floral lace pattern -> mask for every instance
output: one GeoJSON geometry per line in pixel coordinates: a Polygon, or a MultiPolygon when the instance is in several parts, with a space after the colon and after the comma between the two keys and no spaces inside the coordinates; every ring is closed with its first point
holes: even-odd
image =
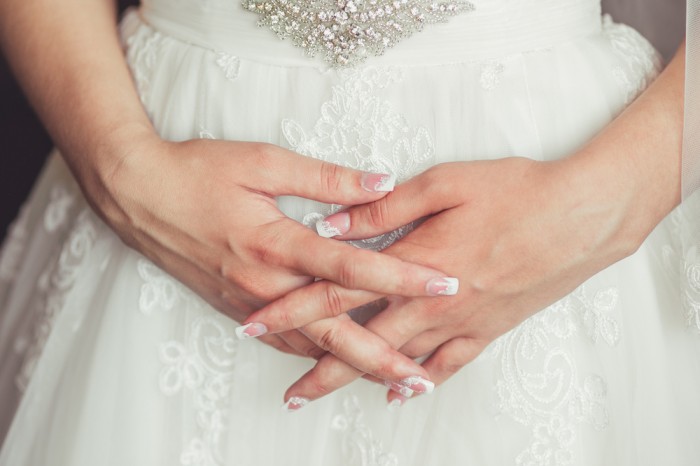
{"type": "Polygon", "coordinates": [[[184,340],[170,340],[161,344],[158,350],[159,358],[163,365],[159,375],[158,384],[162,393],[167,396],[187,393],[193,405],[197,427],[195,435],[188,441],[180,455],[180,464],[190,466],[219,466],[223,462],[222,440],[229,424],[227,410],[233,385],[237,342],[231,327],[232,321],[221,315],[206,311],[207,305],[192,292],[148,261],[141,259],[137,266],[138,274],[144,282],[141,288],[139,307],[142,313],[150,315],[157,311],[166,312],[184,306],[191,321],[188,326],[184,340]]]}
{"type": "Polygon", "coordinates": [[[238,77],[240,66],[240,60],[238,57],[228,54],[224,52],[218,52],[216,55],[216,63],[222,70],[226,79],[230,81],[234,81],[238,77]]]}
{"type": "MultiPolygon", "coordinates": [[[[339,84],[333,86],[331,99],[322,105],[321,114],[312,131],[308,132],[297,122],[287,119],[282,122],[282,131],[292,150],[304,155],[356,169],[370,172],[391,174],[396,176],[399,182],[411,178],[434,164],[434,143],[428,130],[422,127],[412,128],[403,116],[396,112],[389,101],[380,99],[380,91],[401,82],[401,71],[393,68],[366,68],[357,70],[343,70],[339,84]]],[[[367,240],[353,242],[357,246],[379,250],[385,248],[410,231],[410,227],[405,227],[391,233],[367,240]]],[[[343,207],[335,205],[328,207],[325,211],[308,214],[304,220],[305,225],[314,225],[317,220],[339,210],[343,207]]]]}
{"type": "Polygon", "coordinates": [[[25,205],[21,210],[19,215],[9,228],[7,237],[0,252],[0,281],[9,282],[14,281],[19,268],[20,261],[25,249],[28,238],[28,231],[27,227],[29,208],[25,205]]]}
{"type": "Polygon", "coordinates": [[[363,413],[356,396],[347,396],[343,402],[344,413],[335,416],[332,421],[332,428],[343,433],[342,448],[342,454],[348,465],[365,466],[398,466],[398,458],[392,453],[385,452],[381,442],[375,439],[370,429],[363,421],[363,413]]]}
{"type": "Polygon", "coordinates": [[[614,23],[607,14],[604,18],[604,28],[605,34],[620,57],[623,64],[613,67],[613,75],[625,92],[625,104],[631,103],[658,75],[661,69],[661,64],[659,56],[653,48],[638,32],[626,25],[614,23]]]}
{"type": "Polygon", "coordinates": [[[573,352],[565,342],[578,335],[586,337],[591,343],[604,343],[612,347],[620,341],[620,331],[614,315],[618,302],[618,291],[613,288],[603,289],[591,295],[583,285],[568,296],[534,316],[495,342],[488,354],[500,362],[502,376],[496,383],[499,413],[506,414],[519,423],[532,429],[531,444],[517,456],[516,464],[520,466],[561,466],[573,463],[578,424],[586,423],[599,430],[606,428],[609,422],[605,404],[606,382],[597,375],[580,376],[573,352]]]}
{"type": "Polygon", "coordinates": [[[145,106],[149,96],[151,87],[150,76],[156,65],[158,59],[160,47],[165,37],[162,34],[146,26],[140,28],[126,40],[127,48],[127,60],[130,66],[135,83],[140,97],[145,106]]]}
{"type": "Polygon", "coordinates": [[[97,228],[90,210],[86,207],[77,217],[75,225],[57,257],[41,275],[38,281],[38,289],[40,297],[36,302],[34,309],[36,316],[31,341],[26,337],[19,337],[15,342],[15,351],[20,354],[25,353],[21,369],[16,378],[16,385],[21,391],[25,390],[30,380],[37,362],[49,337],[55,321],[63,308],[67,295],[73,287],[83,264],[88,258],[97,235],[97,228]]]}

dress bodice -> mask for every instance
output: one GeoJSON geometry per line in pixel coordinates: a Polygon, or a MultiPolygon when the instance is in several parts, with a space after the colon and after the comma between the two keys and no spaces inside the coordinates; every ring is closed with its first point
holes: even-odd
{"type": "Polygon", "coordinates": [[[400,64],[418,59],[421,63],[437,63],[490,58],[541,49],[600,31],[600,0],[246,0],[144,0],[142,8],[144,19],[156,28],[194,44],[248,58],[258,57],[278,61],[282,64],[318,65],[320,60],[309,60],[309,55],[324,58],[330,66],[341,67],[363,62],[370,57],[375,63],[400,64]],[[290,43],[307,53],[300,53],[290,43]]]}

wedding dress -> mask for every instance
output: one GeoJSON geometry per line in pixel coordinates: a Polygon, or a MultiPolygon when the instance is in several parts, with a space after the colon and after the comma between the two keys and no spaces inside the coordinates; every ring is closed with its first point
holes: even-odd
{"type": "MultiPolygon", "coordinates": [[[[61,158],[55,153],[9,234],[0,257],[0,436],[7,432],[0,456],[0,466],[165,465],[227,466],[232,465],[660,465],[700,465],[700,402],[700,321],[679,297],[679,215],[665,219],[635,254],[601,272],[570,294],[495,341],[482,355],[429,396],[422,396],[391,412],[386,409],[385,388],[360,380],[290,415],[280,410],[284,388],[312,366],[312,362],[280,353],[256,341],[237,341],[233,329],[237,326],[138,253],[125,246],[89,208],[61,158]]],[[[404,180],[439,162],[519,156],[549,161],[572,153],[621,112],[657,75],[662,64],[654,48],[634,30],[601,16],[599,0],[453,0],[434,6],[424,0],[378,0],[385,13],[366,20],[385,28],[392,17],[403,31],[368,44],[361,53],[324,49],[325,31],[313,46],[297,6],[336,6],[336,2],[279,0],[274,2],[226,0],[145,0],[140,9],[129,12],[120,25],[125,51],[140,97],[158,132],[166,139],[210,138],[272,142],[311,157],[370,171],[389,171],[404,180]],[[414,9],[426,19],[422,29],[395,8],[414,9]]],[[[286,197],[280,203],[287,214],[308,225],[339,207],[286,197]]],[[[401,236],[399,232],[361,244],[378,250],[401,236]]]]}

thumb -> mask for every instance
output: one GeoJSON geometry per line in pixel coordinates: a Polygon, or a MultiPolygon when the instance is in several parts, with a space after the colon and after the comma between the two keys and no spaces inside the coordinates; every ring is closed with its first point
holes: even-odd
{"type": "Polygon", "coordinates": [[[337,237],[343,240],[352,240],[369,238],[390,232],[421,218],[432,215],[460,204],[451,192],[444,176],[436,177],[435,173],[445,171],[436,167],[396,187],[397,188],[388,195],[375,201],[361,205],[355,205],[345,210],[329,216],[318,222],[317,229],[320,235],[327,237],[337,237]]]}

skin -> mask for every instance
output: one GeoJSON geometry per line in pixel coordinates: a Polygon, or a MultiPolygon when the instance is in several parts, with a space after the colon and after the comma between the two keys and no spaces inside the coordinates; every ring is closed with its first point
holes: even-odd
{"type": "MultiPolygon", "coordinates": [[[[387,352],[397,351],[413,357],[430,355],[423,365],[434,384],[442,383],[477,356],[491,342],[549,304],[559,300],[597,272],[633,253],[661,220],[680,202],[680,175],[683,122],[685,44],[656,82],[585,148],[560,161],[544,162],[513,158],[491,161],[451,163],[436,167],[402,185],[384,199],[349,209],[350,229],[336,239],[347,240],[376,236],[422,217],[430,218],[399,242],[384,251],[388,255],[436,267],[461,280],[458,296],[434,299],[388,296],[389,307],[367,323],[364,332],[347,335],[347,322],[333,317],[364,303],[387,296],[355,291],[325,280],[294,291],[249,317],[247,322],[263,322],[271,333],[297,328],[306,333],[324,333],[323,341],[313,340],[330,352],[311,370],[289,388],[284,399],[295,396],[313,400],[331,392],[365,373],[380,377],[387,372],[387,352]],[[372,354],[372,358],[360,359],[359,354],[372,354]]],[[[389,391],[389,400],[405,398],[389,391]]],[[[398,382],[402,374],[396,371],[391,381],[398,382]]]]}
{"type": "MultiPolygon", "coordinates": [[[[139,100],[118,39],[116,9],[114,1],[68,0],[57,3],[47,0],[1,0],[0,5],[0,43],[10,65],[74,175],[90,205],[127,245],[131,246],[198,293],[216,309],[238,321],[265,304],[319,277],[353,288],[385,293],[415,296],[426,295],[426,281],[445,275],[438,270],[402,261],[395,257],[358,249],[320,236],[288,218],[277,209],[276,196],[294,195],[331,203],[351,205],[372,202],[386,196],[385,192],[369,192],[361,186],[363,173],[304,157],[273,145],[250,142],[195,140],[176,143],[162,140],[155,132],[139,100]],[[308,174],[304,179],[294,176],[298,172],[308,174]],[[307,250],[319,252],[308,256],[307,250]]],[[[282,351],[318,357],[324,352],[303,334],[295,330],[262,339],[282,351]]],[[[407,356],[395,353],[392,362],[407,372],[426,372],[407,356]]]]}
{"type": "Polygon", "coordinates": [[[397,381],[416,374],[440,383],[473,358],[491,340],[566,293],[599,270],[632,253],[651,230],[679,201],[679,184],[684,62],[681,54],[647,92],[589,146],[562,161],[544,163],[518,159],[439,166],[390,193],[369,193],[359,188],[360,173],[310,160],[271,145],[255,143],[198,140],[176,143],[160,140],[145,115],[131,80],[115,30],[116,16],[113,1],[1,0],[0,5],[0,45],[24,88],[92,206],[123,240],[194,290],[220,311],[239,321],[266,323],[271,331],[262,340],[284,351],[320,357],[319,363],[285,394],[316,399],[366,373],[379,379],[397,381]],[[348,205],[365,204],[350,210],[352,229],[339,240],[371,236],[429,214],[431,219],[382,254],[357,251],[338,241],[323,239],[282,216],[273,199],[282,193],[348,205]],[[342,314],[346,309],[387,295],[391,306],[363,328],[342,314]],[[460,295],[449,298],[424,298],[426,280],[444,273],[462,279],[460,295]],[[304,164],[308,179],[295,181],[286,167],[304,164]],[[422,366],[409,358],[435,350],[422,366]],[[324,253],[306,259],[300,251],[316,247],[324,253]],[[248,315],[268,302],[284,297],[255,315],[248,315]],[[177,190],[182,204],[167,195],[177,190]],[[149,173],[164,173],[155,183],[149,173]],[[419,203],[417,191],[429,193],[419,203]],[[314,276],[326,281],[310,283],[314,276]]]}

